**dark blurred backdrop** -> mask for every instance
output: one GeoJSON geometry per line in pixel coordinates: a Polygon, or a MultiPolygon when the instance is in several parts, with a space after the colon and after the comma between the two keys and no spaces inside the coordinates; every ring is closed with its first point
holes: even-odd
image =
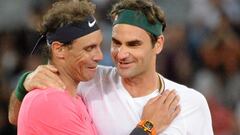
{"type": "MultiPolygon", "coordinates": [[[[215,135],[240,135],[240,0],[155,0],[164,10],[167,17],[167,27],[164,35],[166,39],[164,49],[158,57],[157,66],[157,70],[164,76],[172,80],[194,88],[204,94],[208,101],[212,116],[215,135]]],[[[43,58],[39,56],[30,56],[30,53],[40,34],[36,30],[42,16],[54,0],[26,0],[22,1],[16,0],[0,0],[0,135],[16,135],[16,127],[10,125],[7,118],[7,113],[10,94],[14,89],[19,76],[25,71],[34,70],[38,64],[45,64],[43,58]]],[[[110,57],[111,23],[107,14],[110,10],[112,4],[117,0],[92,0],[97,6],[97,10],[96,15],[100,26],[104,34],[104,43],[102,47],[105,57],[101,64],[108,65],[113,65],[110,57]]]]}

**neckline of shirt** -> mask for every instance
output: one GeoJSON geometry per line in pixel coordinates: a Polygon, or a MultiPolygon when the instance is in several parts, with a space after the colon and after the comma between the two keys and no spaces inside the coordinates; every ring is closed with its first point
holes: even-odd
{"type": "Polygon", "coordinates": [[[160,94],[162,94],[165,88],[165,83],[163,78],[158,72],[158,74],[160,85],[158,89],[153,90],[153,92],[152,92],[147,95],[139,97],[132,97],[125,87],[123,85],[121,77],[119,75],[119,80],[120,82],[118,87],[119,87],[120,92],[121,92],[126,96],[129,98],[130,98],[134,100],[141,100],[146,99],[150,97],[154,97],[160,94]]]}

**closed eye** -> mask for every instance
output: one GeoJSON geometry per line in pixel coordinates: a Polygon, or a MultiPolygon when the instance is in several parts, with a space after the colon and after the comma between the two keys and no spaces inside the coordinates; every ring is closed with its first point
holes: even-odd
{"type": "Polygon", "coordinates": [[[127,45],[131,47],[139,46],[142,45],[142,42],[138,40],[135,40],[127,42],[127,45]]]}
{"type": "Polygon", "coordinates": [[[96,48],[97,45],[93,44],[93,45],[88,46],[83,49],[88,52],[89,52],[93,50],[95,48],[96,48]]]}
{"type": "Polygon", "coordinates": [[[112,36],[112,41],[113,45],[117,45],[117,46],[121,45],[121,42],[113,37],[112,36]]]}

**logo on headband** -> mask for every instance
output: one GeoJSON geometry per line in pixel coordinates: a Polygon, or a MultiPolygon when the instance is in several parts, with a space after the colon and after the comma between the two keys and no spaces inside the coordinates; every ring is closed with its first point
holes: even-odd
{"type": "Polygon", "coordinates": [[[96,20],[97,19],[93,18],[94,20],[92,22],[88,21],[88,25],[89,27],[93,27],[95,25],[96,21],[96,20]]]}
{"type": "Polygon", "coordinates": [[[117,21],[118,17],[118,16],[117,14],[114,18],[114,21],[117,21]]]}

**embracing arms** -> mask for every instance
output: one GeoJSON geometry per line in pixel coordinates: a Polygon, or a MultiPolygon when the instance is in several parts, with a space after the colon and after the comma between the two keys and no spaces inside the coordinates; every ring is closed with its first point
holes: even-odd
{"type": "MultiPolygon", "coordinates": [[[[157,133],[160,133],[170,125],[170,124],[179,113],[180,112],[179,101],[179,96],[173,91],[169,92],[171,91],[166,90],[163,94],[152,99],[145,105],[142,116],[141,120],[148,120],[152,122],[157,133]]],[[[21,85],[25,90],[26,91],[30,91],[36,88],[40,88],[43,89],[48,87],[59,88],[64,89],[65,87],[61,80],[58,76],[58,72],[56,68],[52,66],[48,65],[42,65],[44,66],[39,66],[36,70],[26,76],[24,80],[20,83],[16,89],[18,89],[19,85],[21,85]]],[[[14,90],[10,99],[9,112],[9,120],[11,124],[17,125],[18,114],[21,106],[21,102],[22,101],[18,100],[24,98],[19,96],[14,90]]],[[[131,135],[136,135],[141,133],[144,134],[148,134],[148,133],[144,131],[142,127],[138,126],[136,126],[136,128],[132,131],[131,135]]]]}

